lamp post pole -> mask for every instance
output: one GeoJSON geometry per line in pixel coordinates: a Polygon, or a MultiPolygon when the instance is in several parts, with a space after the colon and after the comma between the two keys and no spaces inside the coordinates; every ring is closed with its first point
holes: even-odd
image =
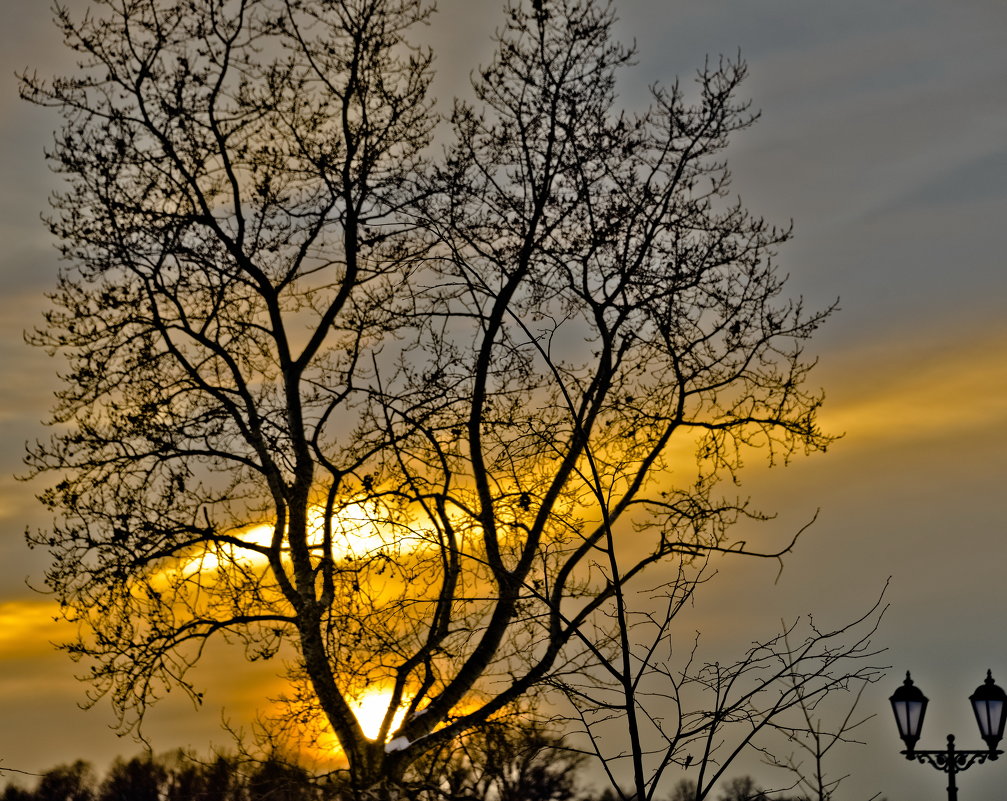
{"type": "Polygon", "coordinates": [[[982,738],[986,741],[988,747],[984,750],[956,750],[954,736],[950,733],[947,738],[947,747],[943,750],[916,750],[915,745],[919,738],[928,700],[913,683],[908,672],[904,683],[890,698],[900,735],[907,747],[902,753],[909,760],[929,765],[948,774],[948,801],[957,801],[956,775],[974,765],[996,760],[1004,752],[996,748],[1004,733],[1007,694],[995,684],[989,671],[986,680],[970,697],[982,738]]]}

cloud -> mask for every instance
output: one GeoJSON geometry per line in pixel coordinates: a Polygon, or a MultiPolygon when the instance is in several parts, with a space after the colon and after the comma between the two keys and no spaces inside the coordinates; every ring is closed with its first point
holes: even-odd
{"type": "Polygon", "coordinates": [[[1003,426],[1007,421],[1007,331],[967,330],[958,332],[934,331],[930,337],[898,342],[891,339],[845,353],[837,359],[840,368],[826,378],[826,387],[836,387],[834,396],[823,409],[822,422],[827,430],[845,432],[847,441],[841,449],[873,448],[894,442],[956,437],[967,432],[1003,426]]]}
{"type": "MultiPolygon", "coordinates": [[[[66,640],[74,634],[72,625],[58,619],[58,607],[53,600],[34,599],[0,602],[0,663],[5,664],[5,671],[15,661],[21,661],[53,654],[52,642],[66,640]]],[[[5,674],[5,680],[10,676],[5,674]]]]}

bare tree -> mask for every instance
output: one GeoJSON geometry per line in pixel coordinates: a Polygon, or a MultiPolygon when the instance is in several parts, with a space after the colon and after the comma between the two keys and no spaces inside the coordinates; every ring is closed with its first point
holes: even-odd
{"type": "Polygon", "coordinates": [[[829,445],[815,420],[822,396],[808,387],[804,344],[826,316],[785,298],[773,254],[791,233],[772,227],[731,198],[723,148],[757,118],[737,95],[746,67],[728,60],[701,69],[695,90],[655,88],[651,107],[635,115],[617,109],[614,82],[632,55],[611,40],[611,5],[590,0],[507,5],[495,58],[474,80],[478,106],[456,105],[452,119],[455,142],[435,169],[421,161],[434,124],[426,98],[431,54],[409,46],[407,29],[429,17],[423,0],[100,0],[82,21],[57,4],[57,23],[82,60],[77,74],[48,82],[24,76],[24,96],[60,110],[65,121],[50,157],[68,181],[49,221],[68,261],[36,343],[66,355],[71,366],[52,418],[55,435],[30,449],[31,471],[56,476],[42,497],[57,517],[51,529],[28,535],[53,553],[46,580],[82,635],[69,651],[88,660],[95,698],[109,693],[126,729],[170,686],[192,687],[186,675],[211,637],[238,637],[253,659],[283,655],[290,679],[290,724],[333,733],[345,754],[354,793],[388,790],[419,759],[559,676],[597,675],[610,644],[631,651],[617,622],[629,588],[662,562],[690,587],[695,559],[717,552],[762,553],[728,536],[739,516],[759,517],[745,500],[719,495],[752,448],[774,461],[829,445]],[[388,690],[387,708],[377,736],[365,735],[353,702],[375,685],[388,690]]]}
{"type": "MultiPolygon", "coordinates": [[[[723,662],[700,662],[698,637],[684,656],[672,646],[679,638],[672,636],[675,617],[694,586],[687,581],[679,594],[666,597],[663,613],[637,611],[620,619],[613,642],[596,648],[600,673],[554,677],[554,682],[568,699],[589,745],[587,751],[598,758],[621,799],[656,799],[669,770],[686,771],[689,778],[676,786],[676,793],[700,801],[708,797],[742,754],[760,752],[768,763],[800,774],[786,790],[810,791],[812,774],[823,778],[821,758],[817,764],[818,774],[805,771],[801,762],[777,756],[782,732],[786,748],[798,743],[812,750],[818,743],[820,759],[836,741],[849,741],[844,735],[858,724],[849,709],[826,744],[822,742],[822,722],[811,713],[825,701],[852,691],[858,699],[865,686],[885,676],[885,668],[874,660],[882,651],[871,643],[885,609],[879,600],[859,618],[833,629],[821,630],[810,617],[787,624],[779,634],[752,643],[739,660],[723,662]],[[620,781],[628,774],[631,778],[628,791],[620,790],[620,781]],[[621,646],[623,639],[630,644],[625,652],[621,646]]],[[[824,785],[830,792],[838,782],[832,780],[824,785]]]]}
{"type": "MultiPolygon", "coordinates": [[[[774,729],[783,734],[792,750],[787,754],[779,749],[762,748],[765,764],[786,771],[792,778],[791,788],[810,801],[832,801],[836,796],[836,791],[849,774],[834,774],[829,769],[834,750],[850,745],[865,745],[864,741],[857,738],[856,730],[873,718],[875,714],[862,714],[858,709],[864,690],[868,687],[868,681],[846,687],[846,693],[807,697],[805,688],[794,687],[798,698],[796,721],[777,720],[772,723],[774,729]],[[845,702],[845,708],[835,709],[840,700],[845,702]]],[[[876,793],[867,800],[876,801],[882,794],[876,793]]]]}

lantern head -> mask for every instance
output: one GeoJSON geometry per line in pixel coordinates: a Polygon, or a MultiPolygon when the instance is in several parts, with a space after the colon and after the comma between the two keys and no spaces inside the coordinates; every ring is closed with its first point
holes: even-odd
{"type": "Polygon", "coordinates": [[[1003,736],[1005,724],[1005,702],[1007,702],[1007,693],[994,682],[989,670],[985,681],[970,697],[981,735],[987,744],[991,752],[995,752],[998,744],[1003,736]]]}
{"type": "MultiPolygon", "coordinates": [[[[893,694],[889,699],[893,710],[901,739],[905,742],[907,749],[907,755],[911,755],[919,738],[928,701],[919,688],[914,685],[907,670],[905,682],[893,694]]],[[[1001,735],[1003,723],[1001,714],[1001,735]]]]}

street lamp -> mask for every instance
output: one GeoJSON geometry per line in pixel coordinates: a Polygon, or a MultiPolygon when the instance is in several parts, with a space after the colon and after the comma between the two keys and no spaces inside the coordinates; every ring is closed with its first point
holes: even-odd
{"type": "Polygon", "coordinates": [[[969,698],[983,739],[987,744],[988,750],[961,751],[955,748],[953,735],[948,734],[946,750],[916,750],[915,745],[919,739],[928,700],[913,683],[907,670],[905,681],[889,699],[892,706],[900,736],[906,745],[906,750],[901,752],[907,759],[930,765],[949,775],[948,801],[957,801],[956,775],[975,764],[981,764],[988,760],[995,760],[1004,752],[996,749],[1003,736],[1006,721],[1007,693],[995,684],[989,670],[986,679],[969,698]]]}
{"type": "Polygon", "coordinates": [[[1007,693],[994,683],[989,669],[984,684],[979,686],[970,698],[982,737],[988,745],[990,752],[995,752],[998,743],[1002,739],[1007,718],[1004,714],[1005,701],[1007,701],[1007,693]]]}
{"type": "Polygon", "coordinates": [[[902,686],[897,689],[890,698],[900,736],[906,744],[908,753],[912,753],[919,738],[928,700],[919,689],[913,683],[907,670],[906,678],[902,686]]]}

